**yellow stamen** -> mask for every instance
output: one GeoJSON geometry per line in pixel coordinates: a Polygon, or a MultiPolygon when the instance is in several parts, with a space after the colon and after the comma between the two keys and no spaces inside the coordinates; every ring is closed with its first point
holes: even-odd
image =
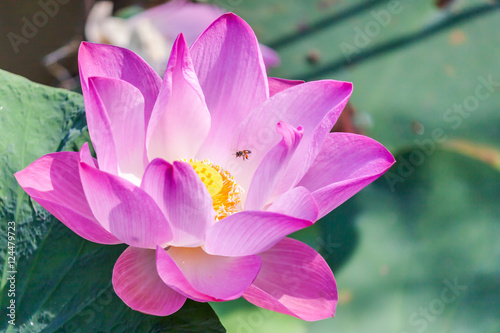
{"type": "Polygon", "coordinates": [[[227,216],[237,212],[237,206],[241,200],[240,193],[240,186],[235,183],[232,176],[218,165],[214,165],[208,160],[199,161],[195,160],[190,160],[189,162],[207,188],[213,200],[213,206],[217,216],[215,218],[217,221],[227,216]]]}

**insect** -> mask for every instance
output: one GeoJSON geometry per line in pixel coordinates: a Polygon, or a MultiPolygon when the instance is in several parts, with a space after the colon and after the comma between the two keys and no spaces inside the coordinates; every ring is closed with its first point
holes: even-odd
{"type": "Polygon", "coordinates": [[[243,151],[238,151],[234,154],[237,158],[239,157],[243,157],[243,160],[247,160],[249,159],[248,155],[252,153],[251,152],[250,150],[241,150],[243,151]]]}

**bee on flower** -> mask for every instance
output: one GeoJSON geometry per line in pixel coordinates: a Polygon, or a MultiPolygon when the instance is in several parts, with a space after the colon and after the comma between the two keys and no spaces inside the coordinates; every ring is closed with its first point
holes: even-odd
{"type": "Polygon", "coordinates": [[[247,160],[249,159],[248,155],[252,153],[251,152],[250,150],[241,150],[243,151],[238,151],[234,154],[238,159],[238,157],[242,157],[244,161],[245,159],[247,160]]]}

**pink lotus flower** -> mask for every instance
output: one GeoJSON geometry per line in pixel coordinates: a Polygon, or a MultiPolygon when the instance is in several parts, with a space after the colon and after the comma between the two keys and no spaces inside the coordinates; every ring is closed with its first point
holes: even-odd
{"type": "Polygon", "coordinates": [[[286,235],[311,225],[378,177],[394,163],[392,155],[376,141],[361,135],[329,132],[353,92],[351,83],[328,80],[304,83],[267,77],[257,40],[249,25],[233,14],[225,14],[213,23],[189,49],[182,34],[176,40],[163,80],[138,56],[127,50],[112,46],[83,43],[79,53],[80,72],[89,130],[98,159],[92,158],[87,144],[78,152],[62,152],[45,155],[15,175],[19,183],[29,195],[76,233],[92,242],[107,244],[125,243],[129,245],[115,264],[112,281],[117,295],[133,309],[153,315],[168,315],[177,311],[188,298],[201,302],[233,300],[241,296],[258,306],[307,320],[317,320],[333,316],[337,302],[337,290],[333,274],[324,259],[312,248],[286,235]],[[248,160],[235,153],[245,149],[248,160]]]}

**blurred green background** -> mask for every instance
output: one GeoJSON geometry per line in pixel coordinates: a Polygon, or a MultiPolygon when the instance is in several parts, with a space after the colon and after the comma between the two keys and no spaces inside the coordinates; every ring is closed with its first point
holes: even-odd
{"type": "MultiPolygon", "coordinates": [[[[339,302],[335,318],[311,323],[257,308],[243,300],[211,304],[228,332],[483,332],[500,332],[500,1],[461,0],[453,1],[421,0],[364,1],[322,0],[215,0],[207,1],[239,14],[252,26],[261,42],[275,49],[281,57],[281,66],[270,69],[269,76],[308,80],[329,79],[352,81],[355,89],[348,109],[336,130],[357,132],[370,136],[382,143],[395,155],[398,163],[385,175],[312,227],[292,235],[319,250],[333,269],[339,287],[339,302]]],[[[20,54],[14,55],[8,44],[0,44],[0,67],[45,84],[61,85],[39,61],[43,56],[80,36],[90,2],[74,1],[62,9],[68,12],[58,16],[20,54]]],[[[7,9],[18,14],[7,17],[5,8],[0,8],[2,36],[20,24],[19,17],[36,7],[11,3],[7,9]]],[[[152,1],[117,1],[117,8],[133,5],[152,6],[152,1]]],[[[74,57],[70,56],[63,62],[69,72],[75,74],[74,57]]]]}

